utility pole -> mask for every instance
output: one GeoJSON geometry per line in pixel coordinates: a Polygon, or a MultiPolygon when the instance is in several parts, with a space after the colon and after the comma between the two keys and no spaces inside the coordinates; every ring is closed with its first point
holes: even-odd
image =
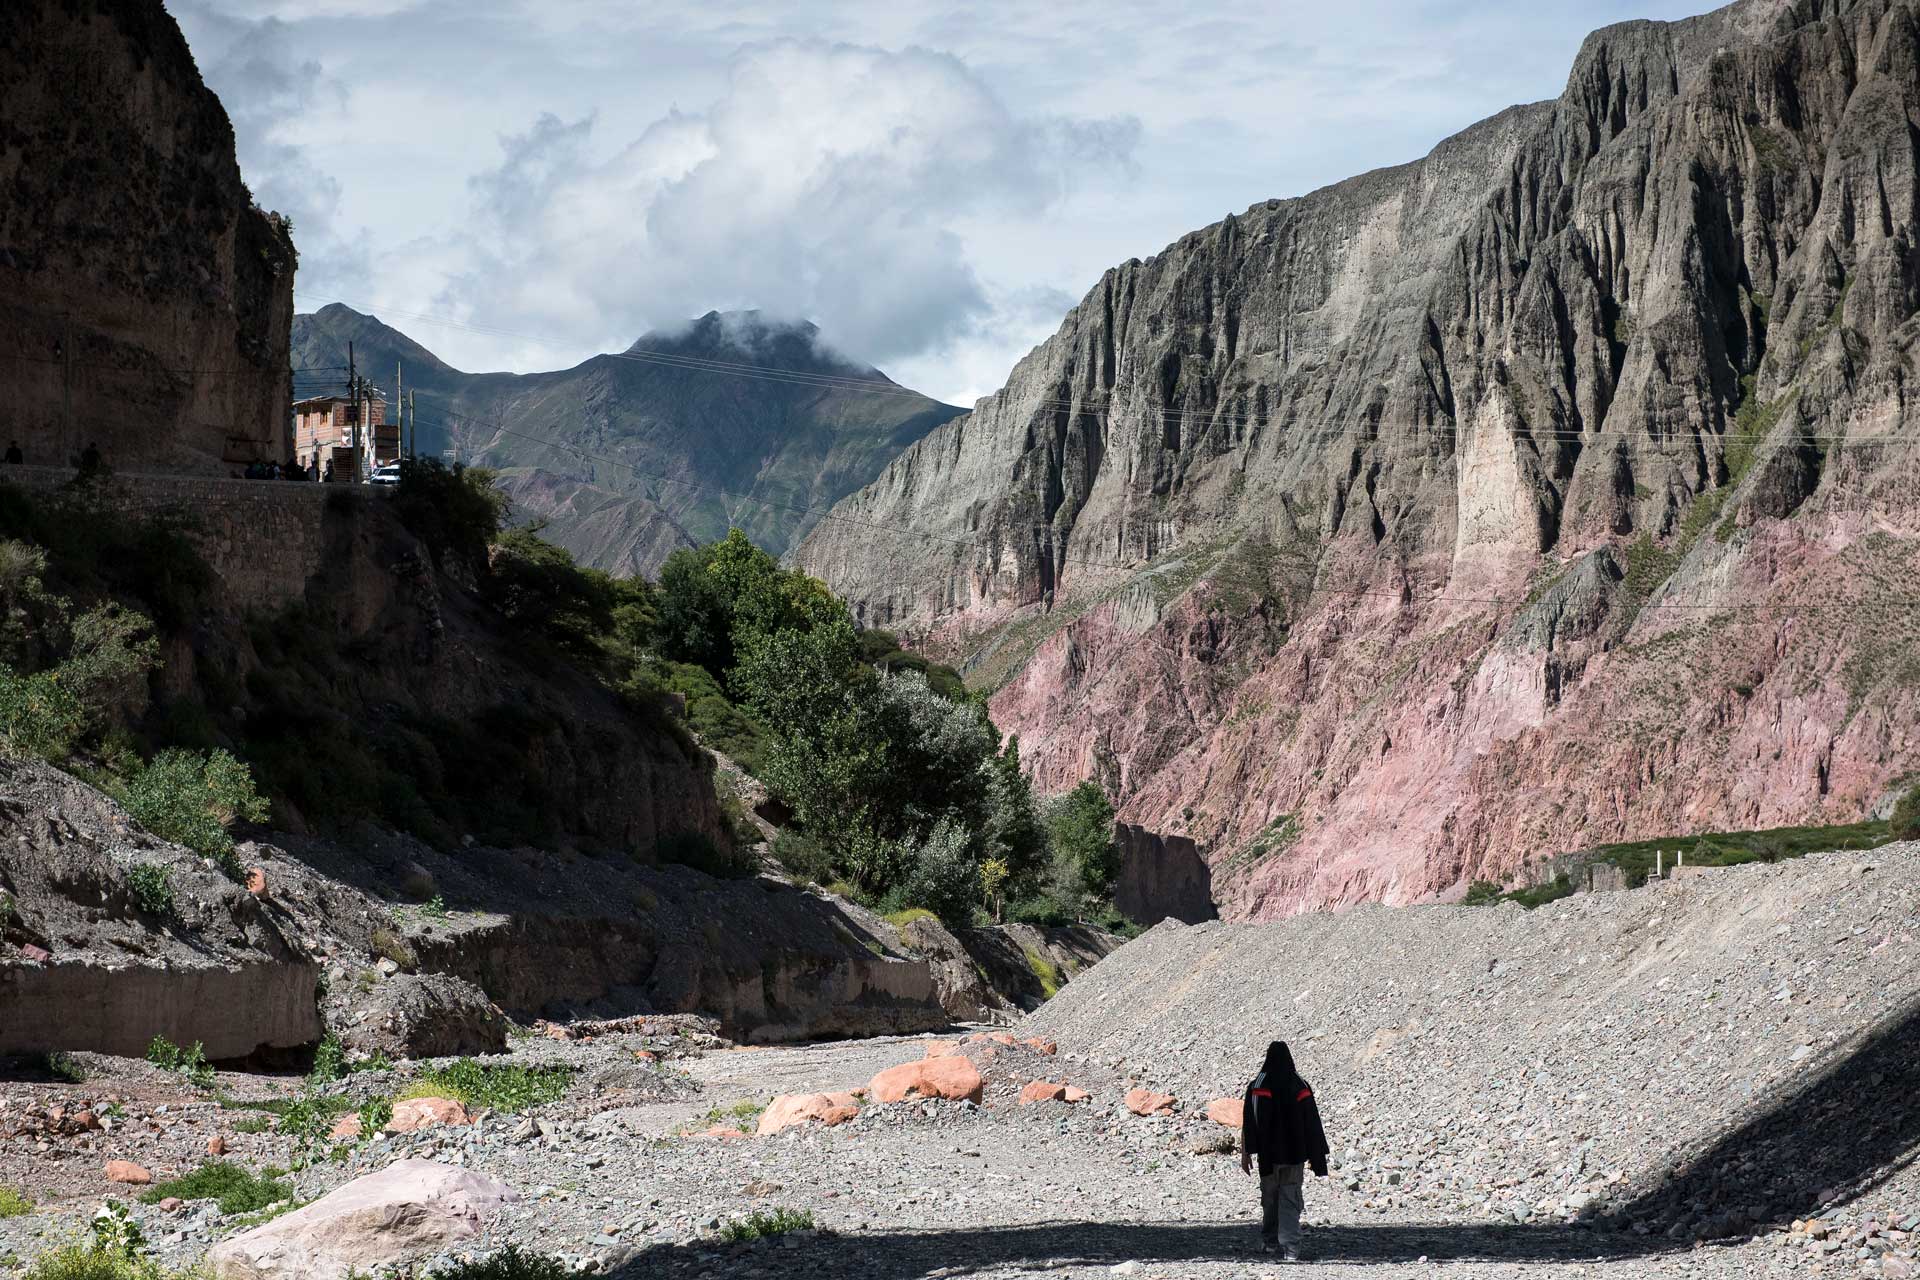
{"type": "Polygon", "coordinates": [[[417,392],[410,392],[406,412],[409,434],[407,440],[407,448],[409,459],[417,461],[417,403],[415,399],[417,392]]]}
{"type": "Polygon", "coordinates": [[[395,404],[396,424],[396,463],[399,459],[404,443],[404,415],[405,401],[403,387],[401,362],[396,361],[396,393],[395,404]]]}
{"type": "MultiPolygon", "coordinates": [[[[356,473],[359,467],[360,440],[358,386],[353,345],[350,340],[349,345],[348,414],[348,422],[351,429],[352,454],[356,473]]],[[[358,480],[357,474],[352,478],[358,480]]]]}

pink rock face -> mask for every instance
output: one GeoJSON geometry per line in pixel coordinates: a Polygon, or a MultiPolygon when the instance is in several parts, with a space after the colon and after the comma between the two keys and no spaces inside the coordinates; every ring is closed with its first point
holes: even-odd
{"type": "Polygon", "coordinates": [[[1058,1055],[1058,1046],[1056,1042],[1050,1039],[1040,1038],[1032,1038],[1024,1042],[1028,1047],[1039,1053],[1049,1056],[1058,1055]]]}
{"type": "Polygon", "coordinates": [[[1066,1100],[1067,1088],[1063,1085],[1037,1080],[1029,1083],[1023,1088],[1019,1097],[1019,1105],[1029,1105],[1037,1103],[1066,1100]]]}
{"type": "Polygon", "coordinates": [[[337,1119],[330,1130],[329,1139],[336,1142],[356,1139],[361,1136],[361,1122],[358,1114],[346,1114],[337,1119]]]}
{"type": "Polygon", "coordinates": [[[688,1135],[695,1138],[726,1139],[743,1139],[748,1136],[744,1131],[736,1127],[720,1125],[714,1125],[707,1129],[688,1135]]]}
{"type": "Polygon", "coordinates": [[[1882,8],[1778,8],[1781,24],[1607,27],[1588,41],[1553,110],[1484,124],[1417,163],[1238,215],[1110,272],[992,395],[904,452],[792,552],[860,614],[944,660],[968,660],[1043,794],[1097,778],[1130,824],[1201,844],[1228,919],[1261,919],[1364,902],[1410,903],[1540,874],[1542,860],[1604,842],[1858,821],[1904,789],[1920,763],[1920,691],[1909,621],[1920,570],[1920,448],[1908,384],[1894,371],[1863,375],[1860,352],[1899,349],[1912,257],[1904,224],[1855,217],[1856,193],[1920,185],[1907,129],[1917,99],[1907,64],[1857,56],[1884,39],[1882,8]],[[1785,126],[1823,169],[1785,199],[1761,165],[1728,165],[1723,118],[1785,126]],[[1725,216],[1689,194],[1701,168],[1724,174],[1742,219],[1735,272],[1706,272],[1679,245],[1716,238],[1725,216]],[[1478,251],[1514,226],[1504,191],[1551,169],[1555,203],[1506,258],[1478,251]],[[1672,89],[1630,106],[1590,88],[1627,64],[1672,89]],[[1700,73],[1699,37],[1747,69],[1741,85],[1700,73]],[[1594,226],[1607,227],[1604,280],[1583,265],[1594,226]],[[1701,341],[1740,315],[1737,357],[1701,341]],[[1837,104],[1816,115],[1778,115],[1794,100],[1837,104]],[[1640,129],[1635,156],[1611,144],[1640,129]]]}
{"type": "Polygon", "coordinates": [[[1207,1102],[1205,1113],[1209,1119],[1218,1124],[1237,1130],[1243,1128],[1244,1110],[1244,1103],[1242,1099],[1222,1098],[1207,1102]]]}
{"type": "Polygon", "coordinates": [[[758,1136],[768,1136],[790,1128],[816,1122],[828,1127],[838,1126],[854,1118],[860,1113],[857,1106],[835,1102],[832,1096],[823,1094],[781,1096],[773,1099],[760,1117],[757,1130],[758,1136]]]}
{"type": "Polygon", "coordinates": [[[1089,1092],[1079,1087],[1069,1085],[1064,1088],[1063,1100],[1070,1104],[1077,1104],[1087,1101],[1091,1096],[1089,1092]]]}
{"type": "MultiPolygon", "coordinates": [[[[1920,756],[1920,690],[1895,683],[1859,684],[1884,641],[1842,610],[1816,645],[1782,613],[1732,613],[1720,628],[1694,626],[1695,611],[1640,608],[1617,596],[1580,624],[1561,619],[1549,647],[1534,647],[1517,608],[1532,570],[1521,561],[1503,583],[1474,593],[1507,605],[1330,597],[1312,604],[1273,653],[1263,651],[1264,620],[1224,617],[1205,582],[1144,633],[1129,629],[1117,606],[1097,608],[1055,636],[992,702],[996,723],[1018,735],[1040,791],[1064,790],[1094,770],[1093,742],[1120,761],[1121,817],[1152,829],[1193,835],[1215,864],[1214,894],[1224,918],[1258,920],[1373,901],[1399,905],[1456,895],[1475,880],[1519,881],[1532,859],[1603,843],[1693,832],[1857,821],[1920,756]],[[1223,661],[1250,673],[1235,687],[1210,677],[1223,661]]],[[[1888,543],[1869,556],[1844,532],[1808,519],[1754,524],[1744,549],[1717,552],[1724,576],[1671,588],[1676,597],[1731,609],[1832,597],[1920,574],[1920,553],[1888,543]]]]}
{"type": "Polygon", "coordinates": [[[1177,1100],[1173,1096],[1156,1093],[1143,1088],[1137,1088],[1129,1091],[1125,1096],[1124,1104],[1130,1112],[1138,1116],[1149,1116],[1159,1114],[1171,1114],[1177,1100]]]}
{"type": "Polygon", "coordinates": [[[104,1168],[104,1177],[111,1182],[133,1185],[144,1185],[151,1182],[151,1174],[147,1169],[136,1163],[124,1160],[112,1160],[107,1162],[104,1168]]]}
{"type": "Polygon", "coordinates": [[[960,1051],[960,1042],[953,1040],[928,1040],[924,1042],[925,1056],[930,1059],[950,1056],[960,1051]]]}
{"type": "Polygon", "coordinates": [[[869,1086],[869,1093],[875,1101],[883,1103],[901,1102],[913,1096],[979,1103],[983,1098],[984,1081],[976,1067],[964,1057],[951,1056],[904,1064],[882,1071],[874,1077],[869,1086]]]}
{"type": "Polygon", "coordinates": [[[223,1137],[217,1134],[209,1137],[206,1146],[207,1154],[212,1157],[219,1157],[225,1155],[227,1150],[227,1145],[223,1137]]]}
{"type": "Polygon", "coordinates": [[[435,1126],[462,1126],[470,1123],[470,1116],[459,1102],[442,1098],[427,1097],[408,1099],[395,1104],[392,1117],[386,1128],[389,1133],[406,1133],[435,1126]]]}
{"type": "Polygon", "coordinates": [[[268,896],[268,879],[263,869],[258,867],[248,868],[245,886],[248,892],[257,898],[264,898],[268,896]]]}

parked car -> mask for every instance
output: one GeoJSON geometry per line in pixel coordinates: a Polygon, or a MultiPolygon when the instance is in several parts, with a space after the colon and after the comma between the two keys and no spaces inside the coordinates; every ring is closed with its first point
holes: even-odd
{"type": "Polygon", "coordinates": [[[382,465],[378,467],[371,473],[370,483],[377,485],[396,485],[400,483],[400,464],[396,462],[382,465]]]}

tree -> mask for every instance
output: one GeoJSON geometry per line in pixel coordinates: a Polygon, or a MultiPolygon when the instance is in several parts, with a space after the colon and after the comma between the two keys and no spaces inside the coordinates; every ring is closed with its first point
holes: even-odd
{"type": "Polygon", "coordinates": [[[1118,871],[1118,850],[1113,840],[1114,808],[1099,784],[1086,780],[1050,804],[1045,823],[1056,862],[1085,896],[1097,900],[1109,900],[1118,871]]]}
{"type": "Polygon", "coordinates": [[[1007,860],[1000,858],[989,858],[980,864],[978,871],[983,898],[995,923],[1000,923],[1002,915],[1002,891],[1011,874],[1007,860]]]}
{"type": "Polygon", "coordinates": [[[658,588],[658,639],[663,657],[704,667],[717,678],[727,681],[749,643],[785,630],[805,632],[825,624],[844,621],[851,629],[851,615],[820,581],[782,567],[773,557],[753,544],[742,531],[733,528],[725,539],[701,548],[676,550],[662,566],[658,588]]]}
{"type": "Polygon", "coordinates": [[[855,636],[849,622],[843,620],[805,632],[788,630],[751,637],[732,676],[732,683],[774,735],[763,778],[771,791],[792,809],[801,828],[830,847],[861,889],[881,893],[889,885],[897,859],[887,842],[895,833],[882,831],[877,814],[888,788],[889,744],[881,729],[874,672],[857,661],[855,636]]]}

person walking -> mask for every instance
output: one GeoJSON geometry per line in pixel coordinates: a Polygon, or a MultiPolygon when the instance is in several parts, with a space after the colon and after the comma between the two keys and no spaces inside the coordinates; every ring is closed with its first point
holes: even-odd
{"type": "Polygon", "coordinates": [[[1304,1209],[1304,1170],[1310,1164],[1316,1176],[1327,1177],[1329,1149],[1312,1089],[1297,1073],[1289,1048],[1283,1041],[1270,1042],[1261,1071],[1249,1084],[1244,1095],[1241,1167],[1250,1174],[1257,1158],[1261,1192],[1263,1241],[1266,1252],[1283,1251],[1286,1262],[1300,1260],[1301,1216],[1304,1209]]]}
{"type": "Polygon", "coordinates": [[[7,465],[24,465],[24,454],[19,444],[16,440],[10,442],[4,456],[7,465]]]}

